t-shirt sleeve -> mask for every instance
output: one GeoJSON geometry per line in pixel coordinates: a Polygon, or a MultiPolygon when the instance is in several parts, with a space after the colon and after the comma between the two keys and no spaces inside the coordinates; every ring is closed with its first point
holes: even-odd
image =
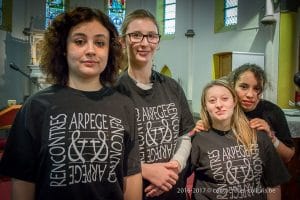
{"type": "Polygon", "coordinates": [[[10,129],[8,138],[3,156],[1,160],[0,167],[0,173],[3,175],[15,178],[26,181],[33,182],[35,181],[36,167],[36,154],[34,148],[33,142],[33,138],[26,124],[28,121],[28,106],[24,105],[21,109],[17,114],[15,120],[11,129],[10,129]]]}
{"type": "Polygon", "coordinates": [[[289,181],[290,177],[290,176],[286,167],[276,151],[271,141],[265,133],[259,132],[257,136],[258,136],[258,143],[260,147],[260,152],[263,164],[263,183],[264,183],[266,187],[272,187],[280,185],[289,181]]]}
{"type": "Polygon", "coordinates": [[[127,121],[129,130],[128,128],[125,138],[125,144],[124,163],[124,176],[128,176],[141,172],[141,164],[139,154],[139,143],[136,124],[133,105],[128,104],[125,111],[128,121],[127,121]]]}

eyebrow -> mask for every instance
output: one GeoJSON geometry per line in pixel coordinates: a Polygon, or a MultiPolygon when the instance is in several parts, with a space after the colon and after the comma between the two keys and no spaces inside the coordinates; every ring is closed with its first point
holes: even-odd
{"type": "MultiPolygon", "coordinates": [[[[78,32],[79,33],[75,33],[71,35],[71,37],[78,36],[86,36],[86,34],[78,32]]],[[[102,37],[100,38],[104,37],[102,38],[107,38],[106,35],[102,34],[98,34],[93,37],[102,37]]]]}

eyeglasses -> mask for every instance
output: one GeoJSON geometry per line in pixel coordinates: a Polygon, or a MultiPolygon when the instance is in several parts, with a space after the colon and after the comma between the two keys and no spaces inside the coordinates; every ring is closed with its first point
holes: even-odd
{"type": "Polygon", "coordinates": [[[149,33],[145,35],[140,32],[132,32],[134,33],[130,33],[124,34],[129,36],[130,42],[136,43],[141,42],[143,41],[144,37],[146,37],[148,42],[153,44],[157,44],[160,40],[160,37],[162,37],[158,34],[153,33],[149,33]]]}

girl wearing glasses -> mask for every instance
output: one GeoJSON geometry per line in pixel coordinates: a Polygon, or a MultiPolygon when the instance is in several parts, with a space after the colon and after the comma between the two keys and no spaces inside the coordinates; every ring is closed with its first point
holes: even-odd
{"type": "Polygon", "coordinates": [[[173,199],[180,200],[186,198],[185,189],[185,167],[187,159],[190,153],[191,143],[190,138],[185,134],[193,129],[194,125],[193,117],[191,113],[184,93],[182,89],[176,81],[157,72],[152,69],[153,63],[153,58],[159,45],[160,37],[157,23],[154,16],[147,10],[140,9],[134,11],[126,16],[121,29],[121,42],[125,51],[127,68],[118,80],[118,90],[130,97],[135,102],[135,110],[139,141],[140,158],[142,163],[142,174],[144,181],[144,199],[173,199]]]}

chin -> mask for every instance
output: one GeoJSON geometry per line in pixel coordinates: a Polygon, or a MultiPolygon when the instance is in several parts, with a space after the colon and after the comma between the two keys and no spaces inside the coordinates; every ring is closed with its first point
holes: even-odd
{"type": "Polygon", "coordinates": [[[243,107],[243,111],[248,112],[252,111],[256,108],[250,107],[243,107]]]}

